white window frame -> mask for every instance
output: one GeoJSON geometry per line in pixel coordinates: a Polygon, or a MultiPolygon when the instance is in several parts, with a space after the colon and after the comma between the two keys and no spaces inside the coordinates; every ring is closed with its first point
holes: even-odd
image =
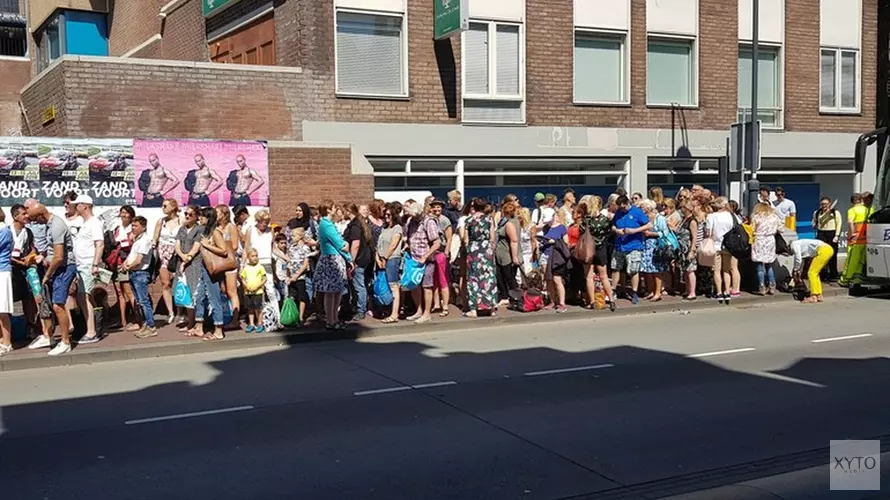
{"type": "Polygon", "coordinates": [[[654,32],[648,32],[646,40],[646,95],[647,107],[654,108],[668,108],[677,107],[687,109],[697,109],[699,105],[700,90],[699,85],[700,73],[698,40],[698,36],[688,35],[669,34],[654,32]],[[657,43],[679,45],[684,44],[688,44],[691,49],[692,66],[693,70],[692,80],[692,89],[693,95],[691,104],[675,103],[662,103],[650,102],[648,89],[649,77],[648,64],[649,44],[654,41],[657,43]]]}
{"type": "Polygon", "coordinates": [[[389,99],[404,100],[410,98],[409,79],[408,21],[407,12],[359,9],[335,7],[333,19],[334,37],[334,58],[335,96],[340,97],[350,97],[372,99],[389,99]],[[344,92],[339,90],[339,65],[337,59],[338,50],[337,31],[339,13],[343,13],[386,17],[399,18],[401,21],[402,81],[404,92],[400,94],[389,94],[354,92],[344,92]]]}
{"type": "Polygon", "coordinates": [[[573,37],[573,103],[577,105],[629,106],[631,104],[630,99],[630,66],[629,62],[630,46],[630,39],[628,31],[622,30],[608,30],[579,27],[575,27],[573,37]],[[577,62],[575,59],[575,44],[580,33],[581,37],[587,37],[593,39],[613,42],[617,41],[621,44],[620,55],[621,65],[622,69],[620,77],[620,82],[622,98],[618,101],[582,100],[577,99],[575,93],[574,69],[577,62]]]}
{"type": "Polygon", "coordinates": [[[827,46],[819,46],[819,107],[820,113],[829,114],[861,114],[862,60],[860,50],[856,48],[827,46]],[[834,52],[835,66],[836,71],[835,80],[835,106],[831,107],[827,107],[823,106],[821,101],[822,93],[821,59],[823,52],[834,52]],[[841,85],[842,79],[842,54],[851,53],[855,55],[856,59],[856,71],[854,76],[855,80],[856,100],[855,107],[843,107],[841,103],[842,99],[841,97],[842,91],[841,85]]]}
{"type": "Polygon", "coordinates": [[[523,22],[514,21],[474,18],[469,21],[470,25],[475,24],[487,24],[488,44],[489,49],[488,64],[489,92],[485,94],[466,93],[466,69],[467,65],[462,62],[466,60],[466,53],[465,32],[462,33],[461,46],[461,117],[463,123],[487,125],[510,125],[525,124],[527,120],[526,113],[525,88],[526,72],[526,52],[525,27],[523,22]],[[497,93],[497,60],[496,31],[498,26],[509,26],[518,27],[519,31],[519,93],[515,95],[505,95],[497,93]],[[467,121],[464,117],[464,107],[465,101],[486,101],[519,102],[522,116],[520,121],[499,122],[495,121],[467,121]]]}
{"type": "MultiPolygon", "coordinates": [[[[778,108],[764,107],[759,101],[758,106],[758,110],[765,109],[777,112],[777,123],[771,126],[764,124],[762,128],[774,130],[784,130],[784,110],[785,98],[784,85],[785,79],[784,48],[783,44],[758,42],[759,49],[775,50],[777,54],[777,66],[778,64],[777,76],[778,108]]],[[[739,41],[739,52],[746,50],[753,53],[753,43],[750,41],[739,41]]],[[[740,119],[744,108],[748,120],[750,120],[751,107],[743,108],[737,101],[737,114],[740,119]]]]}

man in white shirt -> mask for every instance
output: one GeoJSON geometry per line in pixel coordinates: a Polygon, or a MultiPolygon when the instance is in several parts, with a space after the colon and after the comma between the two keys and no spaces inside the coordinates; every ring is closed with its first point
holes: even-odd
{"type": "Polygon", "coordinates": [[[783,187],[777,187],[775,190],[776,199],[773,204],[780,218],[788,229],[792,230],[796,230],[796,206],[794,202],[785,197],[785,191],[783,187]]]}
{"type": "Polygon", "coordinates": [[[536,235],[542,237],[544,229],[550,225],[555,214],[555,210],[552,206],[556,201],[555,196],[551,195],[545,196],[543,193],[539,192],[534,195],[534,200],[538,207],[533,210],[531,216],[531,220],[537,229],[536,235]]]}
{"type": "Polygon", "coordinates": [[[146,234],[147,221],[143,216],[138,216],[131,222],[134,240],[132,250],[123,265],[124,270],[130,273],[130,280],[137,303],[141,308],[145,322],[142,328],[133,334],[138,338],[142,339],[157,336],[157,332],[153,315],[153,308],[149,290],[151,279],[150,267],[153,249],[152,238],[146,234]]]}
{"type": "Polygon", "coordinates": [[[86,333],[77,343],[82,344],[96,343],[100,340],[96,331],[94,308],[95,306],[92,295],[99,272],[99,267],[104,249],[104,235],[102,221],[93,215],[93,201],[91,197],[86,195],[80,195],[71,202],[80,220],[79,228],[73,236],[73,247],[77,272],[77,302],[86,320],[86,333]]]}

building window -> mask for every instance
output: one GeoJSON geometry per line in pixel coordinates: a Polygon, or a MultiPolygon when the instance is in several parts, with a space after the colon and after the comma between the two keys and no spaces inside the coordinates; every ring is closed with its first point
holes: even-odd
{"type": "Polygon", "coordinates": [[[517,24],[473,21],[463,36],[463,122],[508,123],[524,123],[522,44],[522,27],[517,24]]]}
{"type": "Polygon", "coordinates": [[[821,89],[820,110],[827,112],[846,112],[859,113],[859,80],[858,51],[846,49],[822,48],[821,53],[821,89]]]}
{"type": "Polygon", "coordinates": [[[690,39],[660,39],[650,38],[648,42],[647,57],[647,101],[649,105],[670,105],[697,106],[695,41],[690,39]]]}
{"type": "Polygon", "coordinates": [[[402,14],[362,13],[347,11],[338,11],[336,17],[336,90],[338,94],[386,97],[408,97],[407,47],[404,31],[404,20],[402,14]]]}
{"type": "MultiPolygon", "coordinates": [[[[782,128],[782,94],[780,52],[779,47],[758,46],[758,119],[762,121],[763,126],[771,128],[782,128]]],[[[752,66],[753,53],[750,45],[740,47],[738,62],[738,90],[739,122],[751,120],[752,66]]]]}
{"type": "Polygon", "coordinates": [[[40,59],[40,69],[44,68],[63,55],[67,54],[91,56],[108,56],[108,34],[106,14],[89,12],[63,10],[54,15],[38,35],[41,40],[40,59]]]}
{"type": "Polygon", "coordinates": [[[5,56],[22,57],[26,56],[27,48],[26,35],[27,29],[25,16],[21,14],[20,10],[19,0],[0,0],[0,56],[5,56]]]}
{"type": "Polygon", "coordinates": [[[579,103],[612,103],[627,104],[627,68],[625,52],[625,34],[605,34],[579,30],[575,32],[574,51],[574,102],[579,103]]]}

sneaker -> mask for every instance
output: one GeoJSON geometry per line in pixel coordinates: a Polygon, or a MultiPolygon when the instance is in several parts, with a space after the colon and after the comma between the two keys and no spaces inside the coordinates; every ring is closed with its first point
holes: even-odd
{"type": "Polygon", "coordinates": [[[565,306],[560,306],[556,308],[556,313],[564,313],[568,311],[567,307],[565,306]]]}
{"type": "Polygon", "coordinates": [[[52,347],[52,343],[49,337],[44,335],[40,335],[40,336],[36,338],[29,344],[28,349],[38,349],[52,347]]]}
{"type": "Polygon", "coordinates": [[[359,314],[354,315],[352,319],[350,320],[353,322],[360,322],[364,320],[365,318],[365,314],[357,313],[359,314]]]}
{"type": "Polygon", "coordinates": [[[737,298],[741,296],[741,293],[738,291],[733,291],[730,293],[730,297],[735,298],[737,298]]]}
{"type": "Polygon", "coordinates": [[[776,293],[776,287],[775,285],[770,285],[766,292],[768,295],[775,295],[776,293]]]}
{"type": "Polygon", "coordinates": [[[259,326],[255,328],[255,333],[260,334],[264,333],[264,331],[265,331],[263,326],[259,326]]]}
{"type": "Polygon", "coordinates": [[[637,305],[639,302],[639,297],[637,293],[633,293],[631,300],[633,305],[637,305]]]}
{"type": "Polygon", "coordinates": [[[724,294],[724,303],[728,305],[728,303],[729,305],[731,300],[732,294],[724,294]]]}
{"type": "Polygon", "coordinates": [[[723,304],[725,300],[728,300],[728,295],[722,294],[717,294],[716,297],[718,303],[723,304]]]}
{"type": "Polygon", "coordinates": [[[253,325],[249,325],[245,328],[245,332],[249,334],[254,332],[256,329],[253,325]]]}
{"type": "Polygon", "coordinates": [[[2,357],[12,352],[14,348],[10,345],[8,345],[0,344],[0,357],[2,357]]]}
{"type": "Polygon", "coordinates": [[[156,327],[146,327],[133,335],[140,339],[144,339],[157,336],[158,334],[156,327]]]}
{"type": "Polygon", "coordinates": [[[758,290],[758,294],[762,296],[767,294],[767,290],[766,286],[762,285],[761,285],[758,290]]]}
{"type": "Polygon", "coordinates": [[[71,352],[72,349],[70,344],[62,343],[64,342],[59,342],[54,348],[49,351],[48,356],[57,356],[66,354],[71,352]]]}
{"type": "Polygon", "coordinates": [[[81,339],[76,342],[79,344],[84,344],[84,345],[96,343],[100,341],[101,339],[98,334],[91,336],[84,335],[81,339]]]}

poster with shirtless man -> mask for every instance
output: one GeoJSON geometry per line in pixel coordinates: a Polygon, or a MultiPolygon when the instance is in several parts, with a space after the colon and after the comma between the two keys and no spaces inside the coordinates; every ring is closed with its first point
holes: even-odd
{"type": "Polygon", "coordinates": [[[259,141],[220,141],[135,139],[133,147],[135,161],[136,203],[144,207],[160,207],[164,199],[174,198],[182,205],[210,206],[243,204],[249,206],[268,206],[268,160],[266,143],[259,141]]]}

